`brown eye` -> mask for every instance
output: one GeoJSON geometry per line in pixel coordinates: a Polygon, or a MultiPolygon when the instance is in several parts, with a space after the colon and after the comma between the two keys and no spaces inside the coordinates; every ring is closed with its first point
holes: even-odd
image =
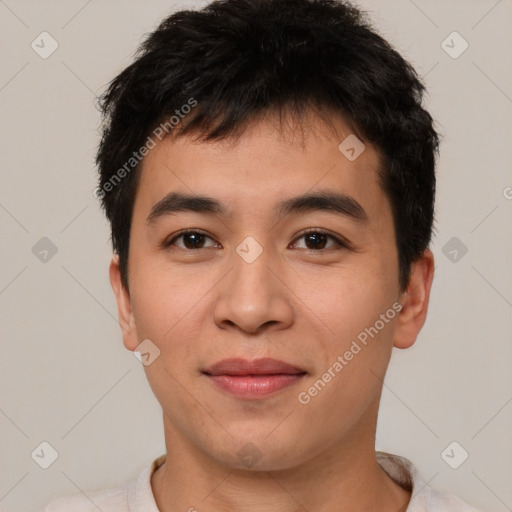
{"type": "Polygon", "coordinates": [[[328,236],[322,233],[309,233],[303,236],[306,242],[306,246],[310,249],[324,249],[327,242],[328,236]]]}
{"type": "Polygon", "coordinates": [[[203,247],[205,236],[199,233],[188,233],[183,235],[182,234],[184,246],[188,248],[189,249],[194,249],[203,247]]]}
{"type": "Polygon", "coordinates": [[[180,233],[171,240],[165,243],[165,247],[170,247],[174,246],[178,248],[188,250],[201,249],[211,247],[213,247],[217,245],[209,236],[201,232],[189,230],[190,231],[184,231],[180,233]],[[214,244],[206,245],[205,244],[207,240],[211,240],[214,244]]]}
{"type": "MultiPolygon", "coordinates": [[[[318,229],[311,229],[304,233],[297,238],[297,241],[304,240],[303,246],[298,248],[316,251],[320,251],[325,249],[336,248],[348,248],[348,244],[333,235],[318,229]]],[[[295,241],[294,245],[299,244],[295,241]]]]}

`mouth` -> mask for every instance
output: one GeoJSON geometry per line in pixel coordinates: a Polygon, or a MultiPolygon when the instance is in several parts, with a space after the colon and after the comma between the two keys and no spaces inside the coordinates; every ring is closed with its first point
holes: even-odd
{"type": "Polygon", "coordinates": [[[219,389],[229,394],[242,398],[261,398],[275,393],[299,382],[308,373],[300,368],[278,360],[266,358],[250,361],[237,358],[223,360],[201,372],[219,389]]]}

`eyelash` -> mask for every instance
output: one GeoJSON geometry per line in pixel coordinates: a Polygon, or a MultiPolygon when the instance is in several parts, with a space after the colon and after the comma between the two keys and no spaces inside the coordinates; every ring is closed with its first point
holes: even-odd
{"type": "MultiPolygon", "coordinates": [[[[352,249],[349,243],[325,230],[320,228],[308,228],[293,240],[296,241],[311,233],[327,235],[326,236],[335,242],[335,247],[331,247],[326,249],[301,249],[304,250],[308,250],[314,252],[321,252],[330,249],[352,249]]],[[[176,234],[171,240],[165,241],[162,245],[163,248],[171,249],[177,239],[188,234],[198,234],[203,235],[213,240],[207,233],[199,229],[187,229],[189,230],[184,230],[176,234]]],[[[204,248],[194,249],[184,249],[180,247],[180,249],[187,251],[196,251],[204,248]]]]}

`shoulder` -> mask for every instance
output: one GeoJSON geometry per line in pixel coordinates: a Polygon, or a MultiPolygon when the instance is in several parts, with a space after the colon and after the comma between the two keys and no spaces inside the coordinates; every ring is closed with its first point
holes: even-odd
{"type": "Polygon", "coordinates": [[[394,481],[406,489],[411,492],[411,498],[408,506],[406,512],[479,512],[474,508],[455,496],[437,491],[426,484],[423,480],[417,469],[409,460],[404,457],[383,452],[376,452],[377,460],[379,464],[394,481]]]}
{"type": "Polygon", "coordinates": [[[454,495],[443,493],[426,486],[415,494],[413,494],[409,508],[407,512],[463,512],[480,512],[472,506],[466,503],[454,495]]]}
{"type": "Polygon", "coordinates": [[[165,459],[165,454],[155,460],[150,464],[137,476],[125,484],[119,485],[110,489],[92,492],[83,492],[64,497],[51,502],[42,512],[99,512],[131,512],[135,511],[152,512],[158,512],[151,487],[151,476],[155,469],[161,465],[165,459]]]}
{"type": "Polygon", "coordinates": [[[68,512],[72,510],[74,512],[98,512],[98,509],[104,512],[128,512],[127,490],[129,484],[116,487],[108,490],[89,493],[85,494],[79,493],[57,499],[49,504],[44,510],[44,512],[68,512]]]}

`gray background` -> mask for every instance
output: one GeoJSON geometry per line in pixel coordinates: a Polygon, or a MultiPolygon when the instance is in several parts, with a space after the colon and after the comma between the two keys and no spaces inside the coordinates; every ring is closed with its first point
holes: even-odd
{"type": "MultiPolygon", "coordinates": [[[[92,194],[95,184],[94,156],[99,118],[93,100],[109,80],[129,62],[143,34],[153,29],[160,19],[177,8],[200,6],[205,2],[78,0],[65,2],[0,0],[1,53],[0,94],[2,129],[0,219],[3,246],[0,273],[1,340],[0,461],[0,507],[6,511],[34,511],[59,495],[118,484],[133,476],[164,450],[160,409],[147,384],[141,365],[122,345],[115,303],[108,279],[110,250],[108,227],[92,194]],[[42,469],[30,455],[45,440],[60,454],[48,469],[42,469]],[[43,60],[30,46],[46,30],[60,45],[52,55],[43,60]],[[58,248],[44,259],[45,236],[58,248]]],[[[386,380],[377,435],[377,448],[410,457],[433,488],[448,490],[487,512],[512,510],[512,348],[511,344],[512,280],[512,238],[510,234],[512,206],[512,141],[511,0],[391,1],[362,0],[357,3],[370,11],[378,29],[414,64],[429,88],[428,106],[444,135],[438,171],[437,230],[433,246],[437,265],[428,320],[415,346],[406,351],[395,351],[386,380]],[[461,460],[462,448],[470,457],[455,470],[440,455],[453,440],[462,446],[448,452],[451,464],[461,460]],[[455,30],[470,44],[465,53],[453,58],[464,46],[459,36],[445,39],[455,30]]]]}

